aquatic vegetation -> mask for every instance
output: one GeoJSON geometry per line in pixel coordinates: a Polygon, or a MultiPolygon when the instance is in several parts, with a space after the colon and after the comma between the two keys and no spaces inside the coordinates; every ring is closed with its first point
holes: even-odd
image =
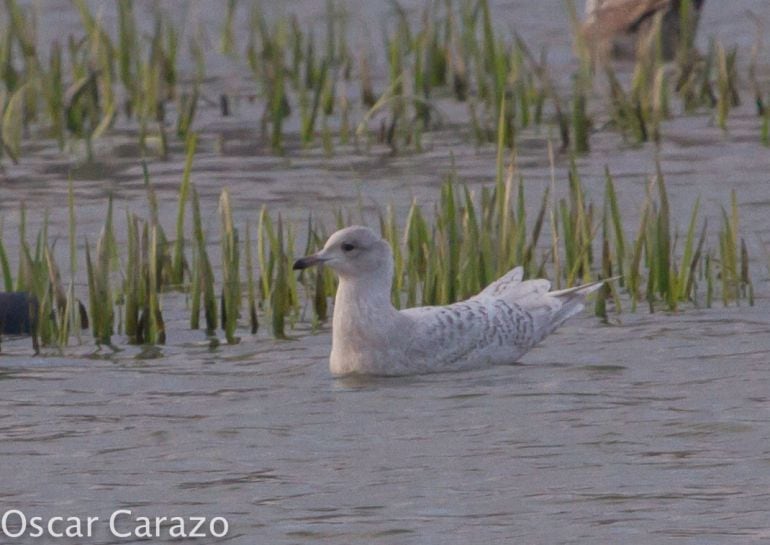
{"type": "MultiPolygon", "coordinates": [[[[548,276],[558,288],[619,275],[619,282],[600,291],[595,311],[606,319],[622,307],[679,310],[689,305],[735,304],[754,301],[747,247],[740,229],[736,194],[722,212],[718,233],[709,232],[700,199],[695,198],[686,225],[677,225],[663,173],[657,168],[633,209],[621,209],[612,173],[606,169],[603,194],[588,194],[576,158],[591,151],[591,139],[603,117],[632,144],[663,140],[663,123],[675,111],[698,112],[725,130],[740,99],[740,52],[713,41],[703,57],[693,53],[694,28],[685,27],[673,65],[664,63],[659,36],[638,58],[630,75],[596,67],[576,32],[578,61],[567,86],[551,77],[546,52],[534,55],[520,36],[500,30],[487,0],[450,0],[430,3],[414,18],[396,2],[382,26],[382,48],[350,52],[347,13],[331,0],[322,18],[305,26],[292,14],[269,21],[258,3],[226,3],[219,45],[228,62],[243,66],[262,114],[259,124],[265,145],[278,155],[314,147],[331,157],[342,144],[364,153],[373,145],[386,145],[392,153],[422,151],[431,131],[442,123],[441,103],[454,100],[467,110],[467,122],[458,129],[478,145],[497,146],[489,185],[471,190],[451,168],[431,205],[413,201],[402,224],[394,207],[381,209],[379,230],[393,248],[395,273],[392,296],[395,307],[444,304],[468,297],[517,264],[530,276],[548,276]],[[546,139],[552,180],[541,188],[525,182],[515,163],[523,130],[540,127],[557,138],[569,165],[566,176],[556,175],[554,143],[546,139]],[[378,55],[388,69],[380,80],[371,70],[378,55]],[[249,9],[246,35],[236,32],[236,21],[249,9]],[[600,78],[607,78],[606,98],[596,87],[600,78]],[[637,229],[627,229],[627,217],[639,218],[637,229]]],[[[212,344],[220,327],[228,343],[236,343],[244,327],[256,335],[261,320],[274,337],[285,338],[298,322],[324,323],[337,281],[324,269],[290,274],[297,240],[311,253],[325,238],[324,218],[309,217],[300,230],[278,211],[263,207],[257,219],[239,226],[229,191],[219,194],[219,229],[204,229],[200,198],[192,177],[199,136],[195,129],[201,109],[215,104],[224,116],[235,115],[242,97],[216,93],[218,100],[206,96],[206,58],[201,28],[189,35],[161,10],[153,12],[148,40],[139,32],[132,0],[118,0],[116,28],[109,28],[85,1],[75,0],[83,31],[44,53],[37,42],[35,11],[7,0],[0,51],[0,162],[23,162],[27,135],[54,138],[61,150],[92,160],[95,141],[127,121],[145,159],[156,153],[163,160],[184,150],[185,162],[177,194],[175,232],[167,235],[160,222],[157,198],[143,161],[147,209],[115,216],[109,199],[101,234],[92,242],[78,232],[72,180],[68,190],[69,228],[66,250],[49,241],[46,222],[32,245],[28,240],[26,206],[20,205],[17,232],[19,256],[9,256],[0,231],[0,270],[5,291],[26,290],[39,299],[38,335],[44,345],[64,347],[89,326],[95,343],[110,346],[118,335],[135,344],[163,344],[167,334],[162,305],[166,297],[185,298],[192,330],[202,328],[212,344]],[[66,252],[70,263],[63,282],[56,258],[66,252]],[[193,61],[194,74],[180,73],[184,53],[193,61]],[[89,324],[77,295],[87,287],[89,324]],[[115,232],[126,234],[125,244],[116,242],[115,232]]],[[[760,126],[760,140],[770,147],[770,99],[758,75],[756,53],[748,70],[760,126]]],[[[334,219],[338,228],[351,222],[342,210],[334,219]]],[[[574,5],[568,14],[578,28],[574,5]]]]}
{"type": "Polygon", "coordinates": [[[2,120],[0,124],[0,152],[7,154],[14,163],[18,162],[21,151],[21,146],[23,122],[22,114],[25,87],[21,86],[12,93],[6,102],[5,92],[0,97],[0,104],[2,104],[2,120]]]}
{"type": "Polygon", "coordinates": [[[239,341],[235,334],[240,314],[242,295],[242,287],[240,273],[240,243],[237,230],[234,225],[230,195],[228,190],[224,189],[221,193],[219,210],[221,219],[221,231],[220,235],[222,266],[221,321],[228,343],[235,343],[239,341]]]}
{"type": "MultiPolygon", "coordinates": [[[[394,151],[423,149],[424,134],[442,122],[439,103],[451,97],[468,105],[468,130],[478,144],[496,143],[496,128],[503,104],[507,143],[512,145],[521,129],[544,124],[557,126],[563,147],[581,154],[589,151],[596,105],[604,102],[593,89],[596,70],[573,3],[566,3],[574,34],[579,63],[572,77],[571,89],[559,88],[550,76],[545,50],[537,58],[518,34],[501,32],[487,0],[454,0],[427,3],[416,18],[394,1],[390,15],[383,23],[383,48],[351,53],[348,43],[348,15],[341,5],[328,1],[324,17],[304,27],[293,13],[268,20],[259,3],[247,4],[231,0],[226,3],[218,51],[250,75],[264,109],[260,128],[271,150],[285,154],[287,142],[286,126],[296,126],[302,147],[318,145],[329,155],[348,140],[350,126],[358,126],[357,136],[389,145],[394,151]],[[387,62],[387,83],[376,90],[371,67],[375,54],[387,62]],[[235,23],[241,17],[250,21],[246,33],[236,32],[235,23]],[[361,89],[357,98],[347,92],[350,81],[361,89]],[[287,123],[293,115],[298,123],[287,123]]],[[[0,50],[0,157],[19,162],[29,127],[41,128],[56,139],[61,150],[84,150],[86,158],[92,158],[94,142],[121,123],[131,122],[144,153],[154,150],[164,159],[169,149],[168,121],[175,122],[174,136],[186,142],[201,107],[213,101],[205,96],[206,58],[201,28],[184,29],[161,9],[154,10],[149,40],[138,30],[133,0],[119,0],[113,29],[82,0],[72,2],[81,20],[81,32],[62,43],[38,44],[36,12],[12,0],[5,3],[8,16],[0,24],[5,39],[0,50]],[[193,61],[193,74],[180,71],[185,55],[193,61]],[[189,36],[186,49],[179,43],[182,35],[189,36]]],[[[684,112],[710,111],[720,127],[726,128],[730,111],[739,104],[739,52],[713,41],[705,56],[696,55],[691,1],[681,5],[681,34],[672,70],[664,61],[660,23],[655,27],[656,37],[640,52],[629,87],[608,70],[610,113],[616,127],[636,143],[660,139],[660,122],[669,115],[672,95],[680,98],[684,112]]],[[[231,115],[232,96],[219,95],[222,116],[231,115]]],[[[752,81],[760,55],[755,46],[748,74],[752,81]]]]}
{"type": "Polygon", "coordinates": [[[217,327],[217,317],[214,272],[208,254],[205,235],[203,230],[199,199],[197,191],[193,185],[191,202],[193,217],[193,239],[195,243],[193,257],[193,266],[191,292],[192,299],[191,306],[191,320],[190,325],[192,329],[198,329],[200,316],[201,305],[202,303],[206,324],[206,331],[208,335],[213,335],[217,327]]]}
{"type": "Polygon", "coordinates": [[[191,186],[191,178],[192,164],[196,149],[197,137],[194,133],[190,133],[187,140],[186,147],[186,157],[182,180],[179,191],[177,219],[176,222],[176,236],[174,247],[173,260],[171,274],[171,283],[177,285],[183,284],[184,278],[184,273],[187,265],[184,258],[184,228],[185,212],[191,186]]]}
{"type": "Polygon", "coordinates": [[[733,189],[731,193],[731,203],[729,213],[723,206],[722,211],[722,227],[719,234],[719,255],[721,266],[720,276],[722,283],[721,293],[724,304],[728,304],[733,301],[738,302],[742,299],[747,299],[753,304],[753,287],[749,273],[749,261],[747,247],[744,239],[740,236],[739,223],[739,210],[736,193],[733,189]]]}
{"type": "Polygon", "coordinates": [[[124,333],[131,344],[161,344],[165,342],[165,327],[160,302],[159,269],[162,265],[162,260],[159,256],[159,229],[157,225],[143,220],[127,211],[126,219],[128,236],[125,263],[123,267],[123,279],[120,299],[124,306],[124,333]]]}
{"type": "Polygon", "coordinates": [[[115,239],[113,229],[113,201],[110,197],[104,226],[96,245],[96,254],[94,259],[91,258],[90,244],[86,240],[85,249],[88,282],[89,302],[89,311],[93,337],[97,344],[111,345],[111,337],[114,332],[114,313],[111,280],[111,254],[115,252],[115,239]]]}
{"type": "Polygon", "coordinates": [[[247,295],[248,299],[247,303],[249,313],[250,331],[252,335],[257,333],[259,326],[259,322],[257,312],[257,305],[256,288],[254,268],[254,264],[252,254],[252,244],[250,224],[247,221],[245,230],[244,253],[247,282],[247,295]]]}
{"type": "MultiPolygon", "coordinates": [[[[554,178],[539,200],[532,204],[515,169],[515,155],[508,163],[501,145],[495,184],[474,192],[449,172],[433,210],[427,214],[415,200],[401,228],[392,208],[380,216],[380,231],[394,248],[395,274],[393,301],[398,306],[445,304],[468,297],[514,266],[521,265],[528,276],[548,275],[557,286],[570,286],[620,274],[620,286],[603,291],[596,311],[605,318],[610,308],[620,311],[623,299],[629,299],[633,311],[643,300],[651,311],[660,306],[673,311],[704,300],[707,307],[718,294],[725,305],[753,300],[748,251],[740,233],[736,193],[724,213],[716,247],[711,245],[699,200],[695,201],[682,240],[671,214],[667,189],[661,169],[651,177],[638,211],[640,222],[636,232],[626,232],[612,174],[607,170],[602,206],[596,206],[584,187],[573,159],[564,185],[554,178]],[[550,243],[541,243],[542,234],[550,232],[550,243]]],[[[310,303],[316,326],[328,317],[327,298],[334,294],[335,280],[324,270],[294,276],[289,265],[296,254],[294,228],[279,215],[275,221],[265,206],[258,216],[255,257],[250,227],[246,224],[244,241],[239,238],[228,190],[221,191],[219,208],[221,265],[216,272],[209,257],[197,190],[187,178],[180,181],[179,204],[182,211],[189,205],[192,213],[191,234],[178,224],[177,241],[189,236],[191,249],[175,242],[173,259],[159,223],[152,185],[147,180],[149,221],[126,211],[126,246],[116,244],[112,199],[108,200],[105,222],[94,250],[87,240],[84,246],[91,330],[96,343],[110,345],[117,326],[129,343],[164,343],[167,335],[162,310],[165,287],[189,292],[191,329],[198,329],[201,309],[205,316],[207,335],[212,336],[220,323],[228,342],[237,342],[244,296],[249,310],[248,329],[256,333],[259,313],[264,313],[274,336],[281,339],[301,318],[303,305],[310,303]],[[174,262],[189,263],[190,272],[175,283],[172,273],[174,262]]],[[[46,223],[38,235],[34,252],[26,243],[26,208],[21,207],[19,271],[16,284],[12,283],[10,261],[0,237],[0,266],[5,287],[33,293],[40,301],[39,337],[44,345],[66,346],[70,334],[78,330],[78,303],[75,298],[76,262],[74,199],[70,191],[70,285],[65,291],[49,245],[46,223]]],[[[313,252],[324,238],[323,224],[308,218],[306,251],[313,252]]],[[[336,224],[348,223],[340,212],[336,224]]]]}
{"type": "Polygon", "coordinates": [[[727,128],[727,119],[731,108],[740,105],[740,99],[736,84],[737,78],[736,66],[737,48],[734,48],[728,53],[719,41],[716,45],[717,65],[717,88],[718,92],[717,97],[716,114],[718,126],[724,130],[727,128]]]}
{"type": "Polygon", "coordinates": [[[257,256],[260,272],[262,306],[268,315],[274,338],[286,338],[285,330],[287,318],[293,322],[292,312],[296,316],[299,302],[297,280],[291,273],[290,264],[294,257],[294,237],[291,228],[285,228],[283,219],[280,214],[275,225],[267,210],[264,206],[259,215],[257,256]]]}

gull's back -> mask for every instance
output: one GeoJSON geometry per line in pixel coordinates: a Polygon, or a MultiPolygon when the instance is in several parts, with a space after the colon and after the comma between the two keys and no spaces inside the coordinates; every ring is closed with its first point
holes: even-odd
{"type": "Polygon", "coordinates": [[[407,372],[437,372],[470,369],[496,364],[512,364],[570,317],[582,311],[585,295],[597,289],[601,284],[593,284],[556,292],[549,292],[550,282],[541,279],[522,281],[523,272],[521,268],[516,268],[491,284],[477,295],[467,300],[446,306],[420,307],[403,310],[401,314],[411,319],[412,326],[403,351],[403,359],[389,363],[388,374],[403,374],[407,372]]]}

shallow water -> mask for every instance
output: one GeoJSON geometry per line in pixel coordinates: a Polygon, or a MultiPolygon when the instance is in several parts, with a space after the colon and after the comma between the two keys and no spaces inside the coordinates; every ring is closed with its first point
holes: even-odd
{"type": "MultiPolygon", "coordinates": [[[[330,331],[295,330],[296,340],[280,342],[244,333],[241,345],[210,348],[202,333],[187,331],[184,301],[178,296],[164,299],[169,332],[169,346],[97,351],[86,334],[83,345],[33,358],[28,340],[4,340],[0,357],[0,506],[33,515],[98,516],[103,520],[122,507],[147,516],[201,515],[226,517],[230,523],[229,543],[526,543],[530,544],[623,543],[732,544],[770,540],[770,320],[762,239],[770,242],[770,153],[759,146],[759,124],[748,101],[730,117],[728,133],[722,133],[705,114],[668,121],[662,148],[624,146],[619,135],[605,129],[592,137],[592,153],[578,160],[583,179],[595,201],[600,198],[605,164],[615,175],[627,225],[635,227],[639,199],[659,157],[681,231],[696,195],[701,195],[712,232],[718,229],[720,208],[736,188],[758,293],[757,307],[689,309],[680,314],[623,313],[606,326],[587,314],[574,320],[515,365],[467,373],[397,379],[333,380],[327,372],[330,331]]],[[[453,157],[459,177],[476,188],[494,178],[494,149],[469,145],[470,137],[450,124],[426,137],[426,153],[391,156],[389,149],[341,150],[331,159],[319,151],[292,150],[289,159],[271,156],[252,125],[258,110],[244,105],[235,118],[225,120],[205,110],[200,118],[202,139],[193,174],[216,244],[216,199],[223,184],[235,195],[236,222],[253,221],[262,203],[300,223],[309,213],[330,220],[337,206],[362,207],[365,218],[389,201],[402,216],[414,196],[429,207],[453,157]]],[[[0,208],[6,234],[18,224],[18,201],[35,203],[28,216],[30,234],[43,222],[41,209],[49,207],[52,235],[66,236],[66,176],[74,168],[79,233],[94,240],[102,224],[107,194],[114,193],[119,217],[125,207],[141,212],[146,200],[133,137],[129,130],[99,141],[99,164],[89,167],[43,143],[0,177],[0,208]]],[[[550,38],[551,62],[558,67],[571,63],[565,15],[545,2],[492,2],[534,46],[550,38]]],[[[766,0],[706,4],[701,40],[714,33],[729,43],[749,46],[754,38],[744,10],[761,12],[766,0]]],[[[544,129],[524,132],[519,145],[519,168],[533,203],[550,179],[544,129]]],[[[166,227],[171,233],[183,160],[178,144],[169,162],[150,164],[166,227]]],[[[357,19],[378,28],[382,3],[347,3],[357,19]]],[[[324,4],[304,0],[285,4],[312,19],[324,4]]],[[[232,89],[234,67],[223,64],[214,85],[232,89]]],[[[88,543],[129,543],[99,527],[88,543]]],[[[566,190],[567,157],[556,157],[559,191],[566,190]]],[[[57,25],[77,24],[71,13],[62,9],[57,25]]],[[[17,242],[4,235],[11,256],[18,254],[17,242]]],[[[208,23],[215,36],[218,23],[215,15],[208,23]]],[[[210,1],[196,9],[214,13],[210,1]]],[[[19,538],[14,543],[48,542],[19,538]]]]}
{"type": "MultiPolygon", "coordinates": [[[[764,309],[689,312],[680,316],[626,316],[621,325],[600,326],[591,318],[580,319],[553,336],[517,365],[465,373],[395,379],[332,380],[326,371],[327,335],[309,336],[291,343],[246,344],[213,352],[203,348],[164,348],[161,360],[140,360],[129,354],[107,359],[4,358],[0,425],[4,508],[22,508],[29,514],[108,515],[117,508],[132,508],[136,514],[225,516],[230,522],[232,543],[589,543],[746,543],[768,539],[767,506],[770,499],[770,379],[767,356],[770,351],[770,321],[764,309]]],[[[111,542],[104,532],[90,543],[111,542]]]]}

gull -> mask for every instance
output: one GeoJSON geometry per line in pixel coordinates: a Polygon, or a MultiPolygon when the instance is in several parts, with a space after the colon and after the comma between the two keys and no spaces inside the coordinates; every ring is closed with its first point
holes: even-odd
{"type": "Polygon", "coordinates": [[[393,255],[389,244],[368,227],[352,226],[334,232],[320,252],[298,259],[292,269],[297,270],[323,264],[330,267],[340,276],[333,314],[330,371],[335,376],[355,374],[392,376],[467,370],[499,364],[513,364],[537,343],[584,308],[585,296],[601,287],[602,281],[560,291],[549,291],[551,282],[541,279],[523,281],[522,267],[513,269],[469,299],[446,306],[429,306],[398,310],[392,305],[393,255]]]}
{"type": "MultiPolygon", "coordinates": [[[[668,60],[672,59],[678,47],[683,30],[682,23],[681,0],[586,0],[586,19],[582,27],[581,32],[591,48],[593,54],[601,59],[606,58],[608,54],[618,57],[633,58],[637,50],[648,51],[655,45],[656,17],[661,17],[661,43],[663,57],[668,60]]],[[[692,8],[688,14],[688,25],[693,35],[688,37],[689,41],[694,39],[694,33],[698,23],[700,11],[706,0],[690,0],[692,8]]]]}

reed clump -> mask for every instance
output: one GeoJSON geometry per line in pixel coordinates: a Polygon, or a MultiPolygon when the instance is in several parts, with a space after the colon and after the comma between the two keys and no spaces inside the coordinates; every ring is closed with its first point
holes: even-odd
{"type": "MultiPolygon", "coordinates": [[[[716,242],[711,239],[698,198],[682,233],[673,216],[664,176],[658,167],[640,199],[638,228],[629,230],[619,204],[612,174],[606,170],[604,195],[596,203],[585,189],[574,159],[563,182],[555,177],[534,203],[503,144],[494,184],[476,189],[468,188],[451,169],[431,210],[413,202],[401,226],[392,207],[380,216],[381,233],[394,249],[395,279],[392,299],[397,307],[447,304],[471,296],[514,266],[523,266],[526,276],[549,276],[558,287],[620,275],[619,286],[608,287],[600,296],[596,312],[606,318],[613,307],[619,312],[625,300],[634,311],[641,302],[651,311],[662,309],[677,311],[688,305],[711,306],[717,297],[726,305],[754,302],[747,246],[741,234],[736,193],[724,209],[716,242]]],[[[239,235],[228,190],[222,190],[219,202],[219,269],[213,268],[197,190],[186,176],[180,184],[179,207],[192,213],[192,225],[177,232],[177,239],[190,239],[190,246],[168,241],[158,221],[154,189],[147,178],[148,218],[126,212],[126,245],[116,243],[112,199],[108,200],[104,225],[95,247],[84,239],[88,304],[92,337],[97,344],[111,346],[116,333],[135,344],[163,344],[167,338],[162,299],[180,291],[189,294],[190,327],[198,330],[202,311],[207,335],[214,343],[220,326],[228,343],[236,343],[244,327],[256,334],[261,313],[275,338],[284,338],[303,317],[305,304],[312,308],[312,324],[316,327],[328,318],[328,298],[334,294],[335,280],[328,270],[320,269],[295,276],[290,267],[296,251],[294,227],[263,207],[258,216],[254,240],[247,221],[244,240],[239,235]],[[189,269],[178,283],[173,273],[178,251],[189,269]],[[248,309],[248,321],[243,320],[244,299],[248,309]]],[[[70,190],[70,285],[64,289],[45,220],[33,247],[27,243],[26,207],[20,208],[18,271],[14,282],[10,259],[0,235],[0,268],[5,289],[30,292],[41,302],[36,334],[44,346],[64,346],[89,325],[76,297],[77,254],[74,195],[70,190]]],[[[305,252],[320,248],[328,233],[319,221],[308,218],[305,252]]],[[[337,226],[349,223],[340,212],[337,226]]]]}

